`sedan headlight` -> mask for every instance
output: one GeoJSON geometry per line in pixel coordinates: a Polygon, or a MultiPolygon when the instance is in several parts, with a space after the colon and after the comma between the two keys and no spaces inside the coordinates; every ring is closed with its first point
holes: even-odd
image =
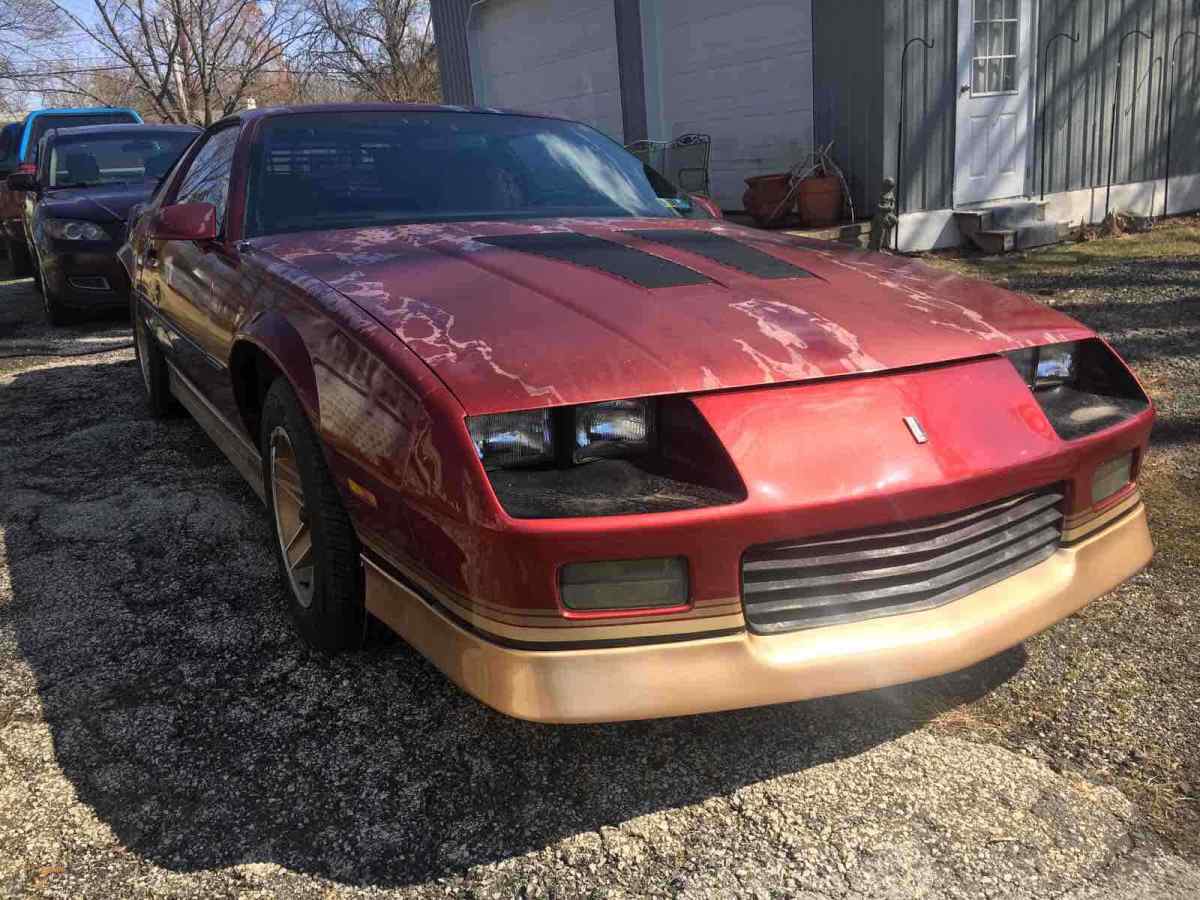
{"type": "Polygon", "coordinates": [[[52,237],[60,240],[97,241],[104,241],[109,239],[107,233],[99,226],[92,222],[79,220],[55,219],[45,219],[44,224],[45,231],[52,237]]]}

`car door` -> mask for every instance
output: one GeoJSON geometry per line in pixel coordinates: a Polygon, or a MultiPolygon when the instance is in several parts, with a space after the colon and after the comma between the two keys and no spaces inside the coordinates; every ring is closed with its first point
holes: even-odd
{"type": "Polygon", "coordinates": [[[241,127],[236,123],[207,134],[182,173],[170,203],[210,202],[216,210],[218,236],[215,241],[154,240],[147,252],[155,274],[151,300],[171,334],[169,354],[178,369],[226,416],[233,412],[234,402],[227,368],[233,337],[247,313],[243,295],[236,287],[239,265],[237,252],[231,243],[227,217],[232,167],[241,127]]]}

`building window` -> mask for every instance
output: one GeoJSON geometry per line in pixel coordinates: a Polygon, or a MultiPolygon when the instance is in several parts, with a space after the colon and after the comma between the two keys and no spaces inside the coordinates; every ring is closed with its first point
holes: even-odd
{"type": "Polygon", "coordinates": [[[1018,53],[1018,25],[1019,9],[1018,0],[974,0],[974,37],[972,95],[1007,93],[1016,92],[1016,72],[1018,53]]]}

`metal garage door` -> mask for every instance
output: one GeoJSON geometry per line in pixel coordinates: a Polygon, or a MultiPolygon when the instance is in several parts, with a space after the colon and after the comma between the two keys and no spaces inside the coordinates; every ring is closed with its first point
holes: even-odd
{"type": "Polygon", "coordinates": [[[810,0],[771,2],[753,0],[733,5],[726,0],[694,0],[686,3],[667,0],[653,4],[660,73],[661,95],[658,128],[652,118],[649,129],[664,138],[691,131],[712,134],[712,181],[714,197],[726,208],[740,208],[745,176],[785,170],[813,141],[812,13],[810,0]]]}
{"type": "Polygon", "coordinates": [[[482,105],[513,108],[560,115],[592,124],[618,140],[623,138],[613,0],[491,0],[475,8],[471,33],[476,102],[482,105]]]}

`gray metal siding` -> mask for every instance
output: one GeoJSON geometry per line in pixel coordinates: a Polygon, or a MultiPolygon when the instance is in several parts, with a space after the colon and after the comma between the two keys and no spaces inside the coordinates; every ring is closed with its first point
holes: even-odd
{"type": "Polygon", "coordinates": [[[896,172],[898,126],[902,88],[906,94],[903,171],[899,173],[901,209],[906,212],[950,208],[953,202],[958,74],[958,0],[901,0],[883,4],[883,85],[884,121],[883,146],[884,172],[896,172]],[[911,48],[903,86],[901,76],[901,58],[905,43],[912,37],[922,37],[935,43],[929,51],[916,44],[911,48]]]}
{"type": "Polygon", "coordinates": [[[881,193],[883,176],[887,170],[883,156],[883,58],[877,50],[882,39],[882,4],[875,0],[814,0],[814,127],[816,143],[823,146],[833,142],[833,155],[846,176],[858,215],[862,217],[872,214],[881,193]]]}
{"type": "Polygon", "coordinates": [[[897,145],[901,90],[901,56],[905,42],[916,35],[934,41],[934,47],[927,51],[915,44],[909,54],[906,82],[905,147],[901,187],[904,212],[950,208],[953,198],[955,120],[957,91],[957,0],[901,0],[887,3],[876,0],[814,0],[814,97],[817,143],[835,142],[834,155],[850,180],[857,210],[866,217],[873,213],[879,198],[883,175],[897,175],[897,145]]]}
{"type": "Polygon", "coordinates": [[[431,0],[431,11],[438,56],[443,102],[462,105],[471,105],[475,102],[471,74],[467,28],[472,0],[431,0]]]}
{"type": "Polygon", "coordinates": [[[1039,56],[1051,36],[1061,31],[1081,36],[1077,44],[1061,38],[1041,62],[1040,74],[1044,81],[1038,109],[1033,190],[1041,190],[1041,129],[1046,128],[1046,192],[1057,192],[1105,185],[1109,176],[1112,140],[1112,109],[1117,83],[1117,52],[1121,36],[1135,27],[1152,35],[1152,41],[1135,36],[1127,39],[1121,69],[1114,176],[1114,184],[1160,179],[1164,173],[1167,114],[1172,86],[1177,84],[1172,145],[1172,174],[1200,173],[1200,87],[1197,83],[1200,42],[1186,37],[1178,46],[1177,65],[1172,69],[1168,55],[1182,30],[1200,31],[1197,0],[1040,0],[1038,48],[1039,56]]]}

